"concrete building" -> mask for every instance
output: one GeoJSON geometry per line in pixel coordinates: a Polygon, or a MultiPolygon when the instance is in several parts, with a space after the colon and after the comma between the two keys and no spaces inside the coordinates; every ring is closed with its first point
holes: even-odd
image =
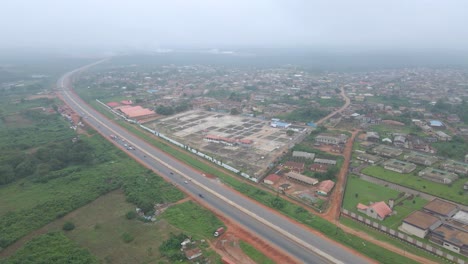
{"type": "Polygon", "coordinates": [[[298,173],[302,173],[303,172],[305,168],[305,164],[301,162],[287,161],[284,163],[284,167],[290,170],[298,173]]]}
{"type": "Polygon", "coordinates": [[[379,142],[380,140],[380,136],[378,132],[374,132],[368,131],[370,132],[366,132],[366,141],[375,142],[379,142]]]}
{"type": "Polygon", "coordinates": [[[429,167],[428,167],[423,170],[422,170],[417,174],[421,177],[434,182],[445,184],[449,184],[458,179],[458,175],[457,174],[441,170],[436,169],[429,167]]]}
{"type": "Polygon", "coordinates": [[[329,165],[336,165],[336,160],[325,159],[317,158],[314,161],[314,163],[329,165]]]}
{"type": "Polygon", "coordinates": [[[318,135],[315,139],[316,142],[325,144],[336,145],[341,144],[345,144],[348,138],[346,135],[342,134],[338,136],[326,134],[320,134],[322,135],[318,135]]]}
{"type": "Polygon", "coordinates": [[[311,171],[316,172],[323,173],[327,171],[329,167],[328,166],[328,165],[316,163],[312,164],[309,168],[311,171]]]}
{"type": "Polygon", "coordinates": [[[431,234],[430,241],[456,253],[463,254],[461,255],[468,256],[468,232],[448,225],[442,225],[434,230],[431,234]]]}
{"type": "Polygon", "coordinates": [[[356,159],[372,164],[375,164],[381,161],[383,159],[380,157],[375,155],[371,155],[366,153],[357,153],[356,155],[356,159]]]}
{"type": "Polygon", "coordinates": [[[434,156],[426,155],[416,152],[412,152],[404,156],[404,159],[407,161],[418,164],[428,166],[434,165],[433,164],[438,161],[438,158],[434,156]]]}
{"type": "Polygon", "coordinates": [[[292,154],[293,157],[297,158],[312,159],[312,161],[315,157],[315,153],[312,153],[300,151],[293,151],[292,154]]]}
{"type": "Polygon", "coordinates": [[[435,135],[438,139],[438,140],[443,141],[451,141],[452,139],[452,137],[444,132],[442,131],[437,131],[436,130],[435,135]]]}
{"type": "Polygon", "coordinates": [[[451,203],[444,201],[440,199],[434,199],[423,207],[424,211],[436,216],[440,217],[449,218],[456,214],[457,210],[458,212],[458,207],[455,205],[451,203]]]}
{"type": "Polygon", "coordinates": [[[408,162],[401,161],[396,159],[391,159],[383,163],[385,169],[393,171],[400,173],[409,173],[416,169],[416,165],[412,163],[408,162]]]}
{"type": "Polygon", "coordinates": [[[448,160],[443,162],[442,161],[441,168],[442,168],[450,172],[452,172],[463,175],[468,175],[468,163],[465,163],[452,160],[448,160]]]}
{"type": "Polygon", "coordinates": [[[380,145],[372,149],[372,152],[380,156],[387,157],[396,157],[402,154],[404,152],[400,149],[391,147],[383,145],[380,145]]]}
{"type": "Polygon", "coordinates": [[[288,179],[295,181],[302,184],[309,185],[315,185],[319,182],[317,179],[310,177],[294,172],[290,172],[285,174],[288,179]]]}
{"type": "Polygon", "coordinates": [[[427,213],[420,211],[415,211],[403,220],[402,224],[400,227],[401,230],[411,235],[414,235],[421,238],[425,238],[429,233],[431,231],[440,226],[442,223],[440,219],[427,213]]]}

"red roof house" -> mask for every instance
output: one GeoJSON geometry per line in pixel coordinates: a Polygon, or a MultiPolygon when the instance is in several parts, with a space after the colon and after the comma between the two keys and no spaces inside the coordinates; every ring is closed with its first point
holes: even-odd
{"type": "Polygon", "coordinates": [[[360,212],[364,213],[368,216],[374,218],[374,219],[383,220],[392,213],[392,209],[383,201],[381,201],[372,204],[368,206],[358,203],[357,208],[360,212]]]}
{"type": "Polygon", "coordinates": [[[317,193],[317,194],[327,196],[328,194],[333,188],[335,184],[333,181],[329,180],[325,180],[325,181],[320,182],[318,186],[317,193]]]}
{"type": "Polygon", "coordinates": [[[116,102],[108,102],[106,105],[112,108],[119,106],[120,106],[120,103],[116,102]]]}
{"type": "Polygon", "coordinates": [[[281,177],[281,176],[275,174],[271,174],[267,176],[263,181],[265,184],[272,185],[276,183],[281,177]]]}

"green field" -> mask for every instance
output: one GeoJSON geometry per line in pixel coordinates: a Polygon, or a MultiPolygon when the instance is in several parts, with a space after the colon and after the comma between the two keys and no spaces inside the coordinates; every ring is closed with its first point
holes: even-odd
{"type": "Polygon", "coordinates": [[[463,185],[467,179],[462,177],[450,185],[446,185],[433,182],[422,178],[413,174],[402,174],[395,172],[390,171],[383,168],[379,166],[370,166],[362,170],[362,173],[394,183],[430,194],[456,202],[461,204],[468,205],[468,194],[465,192],[463,192],[463,185]]]}
{"type": "Polygon", "coordinates": [[[239,245],[243,252],[253,260],[257,263],[262,264],[275,264],[275,262],[256,249],[251,245],[243,241],[240,241],[239,245]]]}
{"type": "Polygon", "coordinates": [[[343,202],[343,208],[361,214],[357,211],[356,206],[359,202],[368,206],[370,202],[375,202],[384,201],[388,204],[388,199],[395,199],[394,211],[398,213],[389,217],[382,221],[381,223],[386,226],[395,229],[401,224],[402,220],[414,211],[421,209],[428,201],[418,197],[414,197],[412,200],[405,199],[401,205],[398,203],[404,199],[404,197],[399,198],[399,192],[373,183],[368,182],[359,178],[355,175],[350,175],[348,177],[345,195],[343,202]]]}

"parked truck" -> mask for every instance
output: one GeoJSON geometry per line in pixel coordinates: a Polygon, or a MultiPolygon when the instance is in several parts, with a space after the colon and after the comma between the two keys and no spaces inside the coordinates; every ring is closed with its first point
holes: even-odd
{"type": "Polygon", "coordinates": [[[224,233],[225,230],[224,227],[219,227],[214,233],[214,237],[217,237],[224,233]]]}

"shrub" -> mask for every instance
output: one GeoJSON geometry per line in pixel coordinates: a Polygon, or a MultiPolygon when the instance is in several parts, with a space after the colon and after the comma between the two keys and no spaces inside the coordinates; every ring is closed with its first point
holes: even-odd
{"type": "Polygon", "coordinates": [[[71,221],[66,221],[68,222],[65,222],[62,228],[65,231],[70,231],[74,229],[75,229],[75,227],[74,223],[70,222],[71,221]]]}
{"type": "Polygon", "coordinates": [[[133,210],[130,211],[126,213],[126,218],[130,220],[133,219],[135,219],[137,215],[137,213],[133,210]]]}
{"type": "Polygon", "coordinates": [[[134,239],[134,237],[130,234],[126,232],[124,233],[123,233],[121,237],[123,238],[121,239],[125,242],[123,243],[129,243],[133,241],[134,239]]]}

